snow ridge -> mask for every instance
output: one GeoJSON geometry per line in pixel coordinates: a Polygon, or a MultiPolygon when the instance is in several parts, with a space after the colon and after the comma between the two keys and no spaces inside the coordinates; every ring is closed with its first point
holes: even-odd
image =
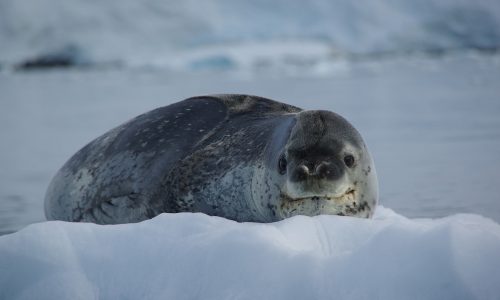
{"type": "Polygon", "coordinates": [[[271,224],[240,223],[201,214],[164,214],[143,223],[105,226],[81,223],[48,222],[32,225],[16,233],[0,237],[0,299],[164,299],[425,299],[492,299],[500,295],[500,288],[497,283],[500,273],[500,225],[478,215],[456,215],[440,219],[408,219],[380,206],[377,215],[371,220],[333,216],[304,217],[298,216],[271,224]]]}

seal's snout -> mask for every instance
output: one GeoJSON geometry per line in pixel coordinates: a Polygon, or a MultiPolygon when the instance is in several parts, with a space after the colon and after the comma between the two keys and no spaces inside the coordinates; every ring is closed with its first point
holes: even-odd
{"type": "Polygon", "coordinates": [[[303,163],[297,166],[292,172],[290,180],[294,182],[299,182],[306,181],[309,179],[338,180],[342,175],[342,169],[335,164],[330,162],[323,161],[316,164],[308,164],[303,163]]]}

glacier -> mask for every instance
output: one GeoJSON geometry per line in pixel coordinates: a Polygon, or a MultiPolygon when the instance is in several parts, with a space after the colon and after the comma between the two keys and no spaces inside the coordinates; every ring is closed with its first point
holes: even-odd
{"type": "Polygon", "coordinates": [[[418,52],[438,53],[460,49],[474,49],[484,51],[497,51],[500,45],[500,6],[497,0],[423,0],[419,1],[403,0],[364,1],[333,0],[295,1],[285,0],[262,1],[226,0],[195,1],[127,0],[118,1],[52,0],[2,0],[0,4],[0,65],[12,66],[37,57],[71,56],[71,63],[78,65],[96,65],[136,67],[154,66],[175,70],[197,70],[201,68],[257,68],[270,64],[303,66],[352,57],[418,52]]]}

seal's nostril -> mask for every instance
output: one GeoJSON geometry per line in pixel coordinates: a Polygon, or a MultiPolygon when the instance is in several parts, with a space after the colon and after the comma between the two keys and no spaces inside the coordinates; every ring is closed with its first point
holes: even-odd
{"type": "Polygon", "coordinates": [[[315,169],[315,172],[318,177],[323,178],[327,177],[331,172],[331,171],[328,167],[328,166],[325,162],[321,162],[323,163],[318,164],[315,169]]]}
{"type": "Polygon", "coordinates": [[[341,170],[333,163],[322,162],[316,166],[315,171],[316,176],[322,179],[328,179],[333,180],[338,178],[341,174],[341,170]]]}
{"type": "Polygon", "coordinates": [[[298,177],[302,180],[306,179],[309,174],[309,169],[308,167],[304,165],[300,165],[297,169],[297,173],[298,177]]]}
{"type": "Polygon", "coordinates": [[[298,169],[307,174],[309,174],[309,169],[308,167],[304,165],[300,165],[298,168],[298,169]]]}
{"type": "Polygon", "coordinates": [[[309,169],[306,165],[302,164],[297,167],[296,166],[294,173],[293,171],[293,175],[292,179],[295,181],[302,181],[306,180],[309,175],[310,174],[309,169]]]}

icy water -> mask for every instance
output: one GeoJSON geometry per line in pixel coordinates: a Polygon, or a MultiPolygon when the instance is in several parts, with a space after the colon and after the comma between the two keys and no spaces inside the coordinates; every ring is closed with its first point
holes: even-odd
{"type": "Polygon", "coordinates": [[[46,187],[58,168],[75,152],[89,141],[113,127],[141,113],[194,95],[220,93],[245,93],[258,95],[282,101],[308,109],[324,109],[336,111],[351,121],[364,137],[374,156],[380,183],[380,203],[408,217],[437,217],[460,213],[478,213],[500,222],[500,177],[498,171],[500,164],[500,55],[462,54],[438,58],[418,57],[366,62],[342,62],[329,66],[329,72],[305,76],[290,74],[283,76],[278,72],[260,75],[227,72],[204,74],[177,74],[158,69],[93,70],[68,70],[67,71],[0,73],[0,233],[12,232],[32,223],[44,220],[43,200],[46,187]]]}

